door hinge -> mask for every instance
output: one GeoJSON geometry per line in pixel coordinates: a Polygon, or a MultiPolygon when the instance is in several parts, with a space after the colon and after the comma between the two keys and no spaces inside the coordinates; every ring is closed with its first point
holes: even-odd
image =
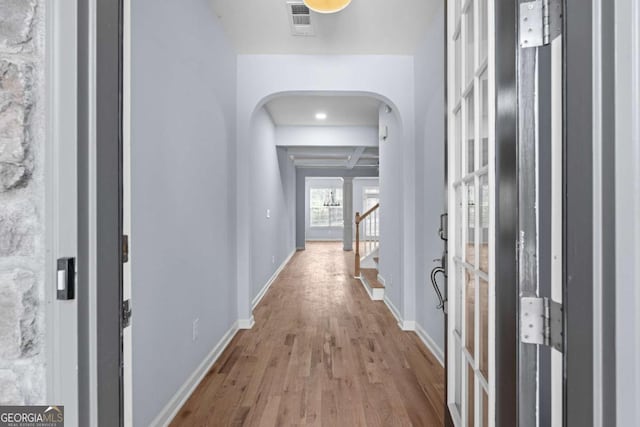
{"type": "Polygon", "coordinates": [[[130,324],[132,313],[131,305],[130,300],[125,300],[122,304],[122,327],[123,329],[129,326],[130,326],[130,324]]]}
{"type": "Polygon", "coordinates": [[[535,0],[526,2],[520,3],[519,26],[520,47],[525,48],[538,47],[550,44],[554,39],[562,33],[562,0],[535,0]]]}
{"type": "Polygon", "coordinates": [[[558,351],[563,352],[563,305],[548,298],[530,297],[522,297],[520,311],[520,340],[524,343],[543,345],[552,347],[558,351]]]}

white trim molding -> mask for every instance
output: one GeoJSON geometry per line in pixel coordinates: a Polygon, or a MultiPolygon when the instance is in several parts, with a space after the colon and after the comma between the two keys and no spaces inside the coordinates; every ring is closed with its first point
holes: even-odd
{"type": "Polygon", "coordinates": [[[186,381],[162,410],[150,424],[153,426],[168,426],[209,371],[227,347],[240,328],[239,322],[235,322],[227,332],[186,381]]]}
{"type": "Polygon", "coordinates": [[[404,321],[399,322],[399,327],[404,331],[415,331],[416,329],[416,322],[414,321],[402,320],[404,321]]]}
{"type": "Polygon", "coordinates": [[[615,183],[616,271],[615,275],[616,321],[615,327],[616,339],[616,424],[622,426],[640,425],[640,324],[640,236],[640,223],[638,219],[640,212],[640,106],[638,102],[640,95],[640,3],[636,0],[616,0],[615,5],[615,85],[616,95],[615,118],[616,122],[615,137],[615,183]]]}
{"type": "Polygon", "coordinates": [[[399,326],[401,326],[400,325],[402,321],[402,317],[399,311],[390,299],[388,295],[385,295],[384,299],[383,300],[385,304],[388,308],[397,321],[399,326]]]}
{"type": "MultiPolygon", "coordinates": [[[[38,13],[41,24],[34,21],[32,31],[39,32],[46,47],[44,53],[37,50],[22,57],[33,62],[37,69],[42,69],[44,79],[35,90],[41,98],[33,105],[40,105],[32,115],[30,126],[41,127],[44,134],[34,136],[33,145],[43,151],[37,155],[42,156],[39,167],[43,170],[43,182],[36,184],[36,199],[44,196],[43,204],[35,205],[42,210],[42,221],[44,241],[43,261],[44,265],[43,279],[46,285],[42,291],[46,303],[41,306],[47,326],[43,344],[44,365],[42,372],[47,400],[64,406],[67,425],[79,424],[78,331],[78,300],[66,301],[57,301],[55,290],[49,283],[55,283],[58,257],[77,257],[78,253],[78,88],[78,2],[71,0],[44,1],[44,10],[38,13]]],[[[92,407],[96,407],[95,400],[91,400],[92,407]]],[[[94,28],[93,20],[87,24],[94,28]]]]}
{"type": "Polygon", "coordinates": [[[279,275],[293,257],[297,251],[297,249],[294,249],[283,262],[273,274],[271,277],[255,297],[252,301],[252,311],[255,309],[279,275]]]}
{"type": "Polygon", "coordinates": [[[380,301],[384,300],[385,290],[384,288],[372,288],[364,276],[365,275],[360,275],[362,276],[356,277],[361,283],[369,296],[371,300],[380,301]]]}
{"type": "Polygon", "coordinates": [[[243,330],[247,330],[252,329],[252,328],[255,324],[255,320],[253,315],[248,319],[239,319],[237,322],[238,325],[238,329],[243,330]]]}
{"type": "Polygon", "coordinates": [[[444,367],[444,353],[443,351],[430,336],[426,331],[420,324],[416,322],[415,327],[415,332],[425,345],[436,358],[442,367],[444,367]]]}
{"type": "Polygon", "coordinates": [[[406,331],[415,331],[416,322],[412,321],[404,320],[400,312],[390,299],[385,295],[383,300],[386,305],[397,320],[398,326],[401,330],[406,331]]]}
{"type": "Polygon", "coordinates": [[[400,329],[407,332],[415,332],[416,334],[421,340],[425,346],[434,356],[440,364],[440,365],[444,367],[444,352],[435,342],[419,323],[415,321],[404,320],[398,310],[390,299],[385,295],[383,301],[397,321],[400,329]]]}

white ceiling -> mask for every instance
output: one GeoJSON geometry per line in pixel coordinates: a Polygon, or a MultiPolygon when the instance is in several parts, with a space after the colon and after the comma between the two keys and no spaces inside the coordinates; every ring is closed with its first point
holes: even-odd
{"type": "Polygon", "coordinates": [[[380,101],[366,96],[283,96],[274,99],[267,103],[266,108],[277,126],[367,126],[378,127],[378,121],[380,101]],[[326,120],[319,120],[314,116],[319,112],[327,113],[326,120]]]}
{"type": "Polygon", "coordinates": [[[239,54],[397,54],[412,55],[425,34],[433,16],[440,6],[441,0],[352,0],[351,4],[343,11],[335,14],[325,15],[313,12],[311,17],[316,35],[311,37],[291,35],[287,12],[286,0],[210,0],[214,10],[239,54]]]}
{"type": "Polygon", "coordinates": [[[287,147],[287,154],[297,167],[338,168],[350,169],[361,168],[377,168],[379,161],[379,151],[377,147],[319,147],[302,146],[298,147],[287,147]]]}

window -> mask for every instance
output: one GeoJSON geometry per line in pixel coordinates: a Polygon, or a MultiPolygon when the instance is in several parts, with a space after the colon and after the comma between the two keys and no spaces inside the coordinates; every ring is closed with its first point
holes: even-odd
{"type": "Polygon", "coordinates": [[[340,228],[344,227],[343,212],[343,208],[342,204],[343,198],[342,188],[336,187],[312,187],[310,190],[310,227],[336,227],[340,228]]]}
{"type": "Polygon", "coordinates": [[[363,211],[366,212],[374,206],[379,203],[379,187],[365,187],[363,191],[363,197],[364,207],[363,211]]]}

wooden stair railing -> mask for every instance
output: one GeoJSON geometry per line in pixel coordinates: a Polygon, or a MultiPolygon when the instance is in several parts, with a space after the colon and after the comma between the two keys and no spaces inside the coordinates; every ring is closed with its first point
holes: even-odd
{"type": "Polygon", "coordinates": [[[379,220],[378,219],[378,215],[380,204],[378,203],[361,215],[356,211],[355,218],[356,231],[355,254],[355,276],[360,277],[361,268],[360,243],[360,224],[364,222],[365,229],[364,234],[365,256],[369,255],[374,250],[379,246],[378,229],[379,220]]]}

